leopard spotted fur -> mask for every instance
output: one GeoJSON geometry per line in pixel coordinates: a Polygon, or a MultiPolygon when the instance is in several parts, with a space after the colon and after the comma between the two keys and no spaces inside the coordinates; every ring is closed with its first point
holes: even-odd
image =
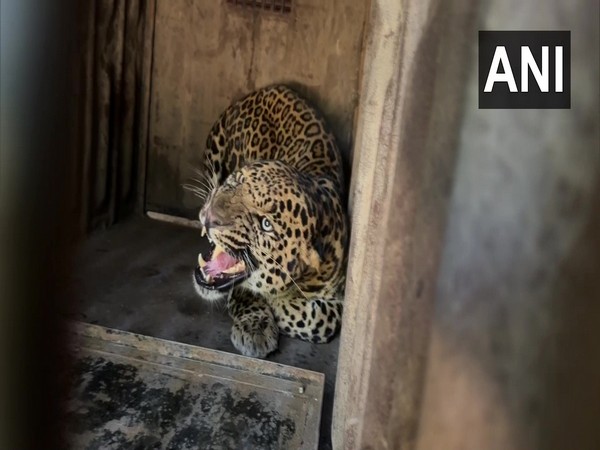
{"type": "Polygon", "coordinates": [[[277,348],[279,333],[317,343],[329,342],[340,327],[341,321],[348,227],[343,199],[344,179],[341,155],[333,135],[317,110],[290,88],[279,85],[258,90],[235,102],[223,112],[210,131],[207,141],[205,172],[209,174],[205,203],[200,212],[199,218],[210,240],[235,258],[245,262],[244,280],[227,289],[207,289],[207,284],[199,281],[197,267],[194,284],[199,294],[208,301],[228,298],[227,304],[233,323],[231,338],[235,347],[244,355],[263,357],[277,348]]]}

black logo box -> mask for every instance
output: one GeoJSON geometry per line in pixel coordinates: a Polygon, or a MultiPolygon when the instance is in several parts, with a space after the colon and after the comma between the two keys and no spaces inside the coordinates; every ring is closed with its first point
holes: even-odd
{"type": "MultiPolygon", "coordinates": [[[[484,109],[569,109],[571,105],[570,42],[570,31],[479,31],[479,108],[484,109]],[[549,46],[549,92],[542,93],[533,75],[529,70],[529,92],[521,92],[521,46],[528,46],[538,66],[541,71],[542,46],[549,46]],[[510,92],[507,82],[495,82],[491,92],[483,92],[497,46],[505,46],[511,68],[519,92],[510,92]],[[554,92],[555,84],[555,46],[563,46],[563,92],[554,92]]],[[[506,69],[500,64],[498,72],[503,73],[506,69]]]]}

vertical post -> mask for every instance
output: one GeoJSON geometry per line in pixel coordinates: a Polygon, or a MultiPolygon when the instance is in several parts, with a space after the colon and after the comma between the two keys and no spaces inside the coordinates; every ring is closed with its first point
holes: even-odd
{"type": "Polygon", "coordinates": [[[410,448],[415,440],[425,357],[428,341],[430,316],[454,162],[454,145],[461,112],[461,103],[469,41],[475,35],[473,28],[474,2],[460,2],[373,0],[364,60],[351,193],[352,229],[344,316],[334,409],[333,440],[334,448],[361,449],[410,448]]]}

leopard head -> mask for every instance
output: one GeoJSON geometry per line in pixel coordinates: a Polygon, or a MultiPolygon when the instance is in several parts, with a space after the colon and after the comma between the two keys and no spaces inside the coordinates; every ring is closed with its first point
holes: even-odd
{"type": "Polygon", "coordinates": [[[206,249],[199,254],[194,278],[199,287],[210,290],[227,291],[235,285],[239,285],[259,294],[271,296],[282,296],[299,289],[304,293],[321,289],[331,278],[333,273],[341,267],[343,258],[340,253],[345,237],[345,226],[341,212],[341,207],[329,205],[326,186],[327,180],[319,182],[305,176],[285,163],[278,161],[257,161],[242,168],[229,175],[224,182],[210,193],[199,215],[206,249]],[[333,220],[339,211],[339,220],[333,220]]]}

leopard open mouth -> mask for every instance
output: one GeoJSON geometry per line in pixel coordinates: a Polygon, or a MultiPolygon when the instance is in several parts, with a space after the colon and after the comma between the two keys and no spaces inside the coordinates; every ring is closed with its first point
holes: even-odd
{"type": "Polygon", "coordinates": [[[211,240],[206,233],[203,232],[203,249],[198,255],[198,265],[194,272],[194,277],[197,284],[202,287],[211,290],[224,290],[246,279],[249,275],[246,264],[243,259],[237,258],[230,252],[211,240]]]}

